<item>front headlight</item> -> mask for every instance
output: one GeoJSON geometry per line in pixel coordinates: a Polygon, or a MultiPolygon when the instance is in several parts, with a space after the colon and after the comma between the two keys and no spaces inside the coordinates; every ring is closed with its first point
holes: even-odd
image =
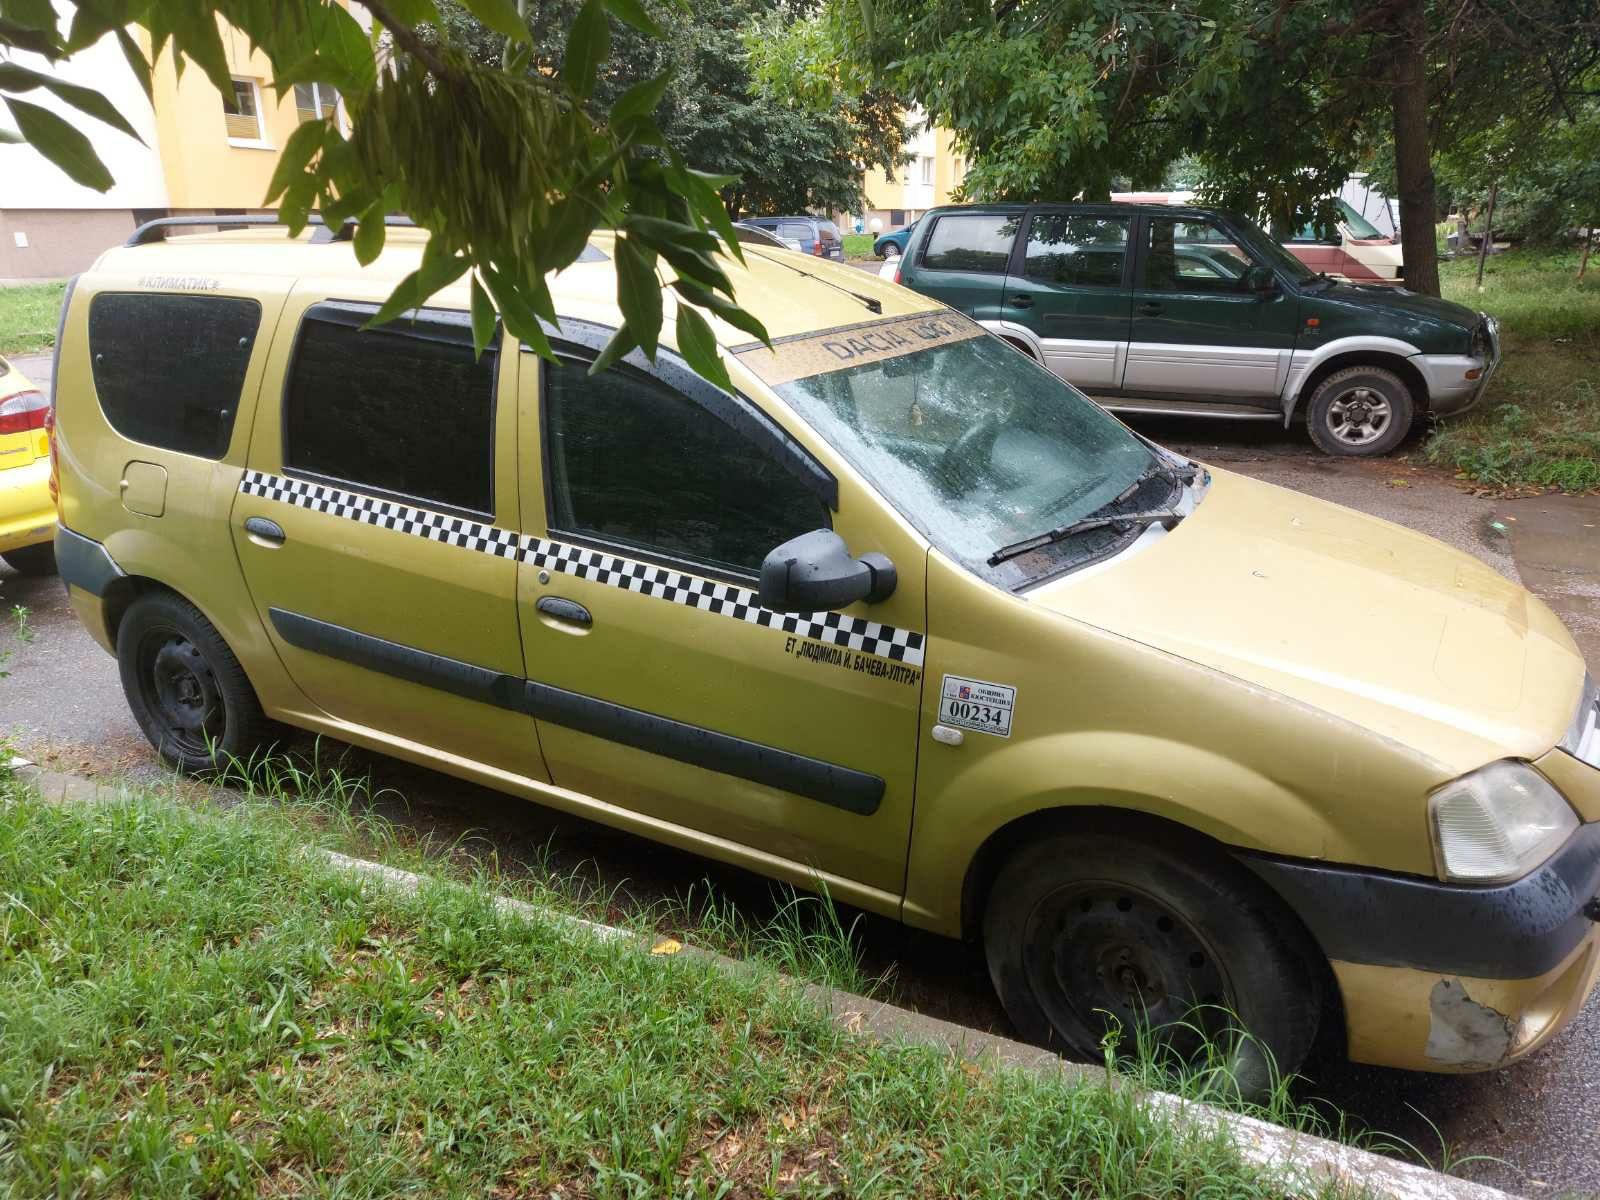
{"type": "Polygon", "coordinates": [[[1566,800],[1545,778],[1527,764],[1504,759],[1438,788],[1430,797],[1430,815],[1439,877],[1445,881],[1480,884],[1499,883],[1519,878],[1541,863],[1578,828],[1578,817],[1566,800]]]}

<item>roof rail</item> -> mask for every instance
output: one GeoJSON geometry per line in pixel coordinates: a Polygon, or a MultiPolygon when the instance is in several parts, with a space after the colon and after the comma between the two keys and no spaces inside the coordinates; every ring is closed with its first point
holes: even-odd
{"type": "MultiPolygon", "coordinates": [[[[164,239],[164,231],[172,228],[233,225],[258,226],[273,226],[287,224],[282,218],[275,214],[191,215],[153,219],[137,227],[123,246],[134,247],[164,239]]],[[[349,241],[353,236],[356,226],[354,219],[344,221],[337,229],[328,230],[321,215],[313,214],[308,217],[307,224],[320,227],[315,241],[349,241]]],[[[415,227],[415,222],[411,218],[399,215],[385,215],[385,225],[391,227],[415,227]]]]}

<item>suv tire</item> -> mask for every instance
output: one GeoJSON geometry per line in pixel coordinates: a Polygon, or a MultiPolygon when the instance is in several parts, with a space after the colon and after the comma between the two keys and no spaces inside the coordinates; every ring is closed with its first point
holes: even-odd
{"type": "Polygon", "coordinates": [[[57,569],[53,545],[51,541],[6,551],[0,558],[18,574],[24,576],[43,576],[55,574],[57,569]]]}
{"type": "Polygon", "coordinates": [[[1386,454],[1395,449],[1411,430],[1417,407],[1409,387],[1395,372],[1379,367],[1361,365],[1336,370],[1320,381],[1311,396],[1307,414],[1308,430],[1313,442],[1327,454],[1339,456],[1373,456],[1386,454]]]}
{"type": "Polygon", "coordinates": [[[194,606],[175,594],[166,591],[145,593],[129,605],[118,626],[116,643],[120,677],[132,714],[163,761],[188,774],[213,774],[236,760],[247,760],[274,740],[276,726],[265,716],[243,668],[214,627],[194,606]]]}
{"type": "Polygon", "coordinates": [[[1244,869],[1201,845],[1095,832],[1040,837],[1018,851],[1000,870],[987,901],[983,931],[989,971],[1002,1005],[1025,1038],[1089,1061],[1104,1058],[1103,1040],[1119,1028],[1125,1032],[1121,1055],[1133,1054],[1135,1025],[1146,1023],[1157,1058],[1173,1065],[1219,1065],[1212,1051],[1219,1046],[1240,1095],[1258,1098],[1298,1068],[1313,1043],[1321,1013],[1321,969],[1307,940],[1269,890],[1244,869]]]}

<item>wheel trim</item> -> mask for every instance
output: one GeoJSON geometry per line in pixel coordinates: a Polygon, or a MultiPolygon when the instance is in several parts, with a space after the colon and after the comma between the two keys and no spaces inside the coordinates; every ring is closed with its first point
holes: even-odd
{"type": "Polygon", "coordinates": [[[1142,1026],[1156,1055],[1189,1063],[1199,1059],[1207,1044],[1225,1038],[1233,1024],[1233,990],[1213,946],[1192,924],[1150,893],[1117,881],[1081,881],[1044,897],[1029,918],[1022,962],[1034,997],[1054,1031],[1077,1053],[1097,1058],[1104,1035],[1120,1026],[1127,1046],[1134,1045],[1135,1028],[1142,1026]]]}
{"type": "Polygon", "coordinates": [[[1329,433],[1340,442],[1353,446],[1364,446],[1376,441],[1386,434],[1393,424],[1394,410],[1390,400],[1376,389],[1366,385],[1356,385],[1340,393],[1329,405],[1326,422],[1329,433]]]}
{"type": "Polygon", "coordinates": [[[202,652],[179,631],[172,629],[150,630],[140,643],[138,658],[138,681],[146,707],[156,727],[159,742],[184,757],[209,758],[226,732],[226,707],[214,672],[202,652]]]}

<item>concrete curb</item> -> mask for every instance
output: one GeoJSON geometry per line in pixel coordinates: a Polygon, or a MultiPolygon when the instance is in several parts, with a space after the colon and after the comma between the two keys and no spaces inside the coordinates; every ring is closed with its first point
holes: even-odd
{"type": "MultiPolygon", "coordinates": [[[[1507,1200],[1509,1193],[1163,1092],[1145,1093],[1146,1103],[1177,1121],[1226,1133],[1244,1160],[1282,1179],[1289,1191],[1312,1196],[1332,1183],[1395,1200],[1507,1200]]],[[[908,1011],[865,997],[791,979],[790,983],[821,1007],[835,1024],[852,1034],[887,1043],[931,1046],[986,1069],[1010,1068],[1063,1079],[1105,1079],[1103,1068],[1068,1062],[1047,1050],[908,1011]]],[[[11,764],[18,778],[33,785],[48,802],[85,805],[119,800],[127,793],[125,786],[44,770],[20,758],[11,764]]],[[[503,912],[609,942],[631,943],[643,953],[663,953],[662,945],[632,932],[564,914],[507,896],[496,896],[493,903],[503,912]]],[[[335,869],[368,877],[378,884],[411,893],[434,881],[430,877],[329,851],[317,851],[335,869]]],[[[731,972],[747,969],[747,964],[699,947],[683,946],[669,951],[731,972]]]]}

